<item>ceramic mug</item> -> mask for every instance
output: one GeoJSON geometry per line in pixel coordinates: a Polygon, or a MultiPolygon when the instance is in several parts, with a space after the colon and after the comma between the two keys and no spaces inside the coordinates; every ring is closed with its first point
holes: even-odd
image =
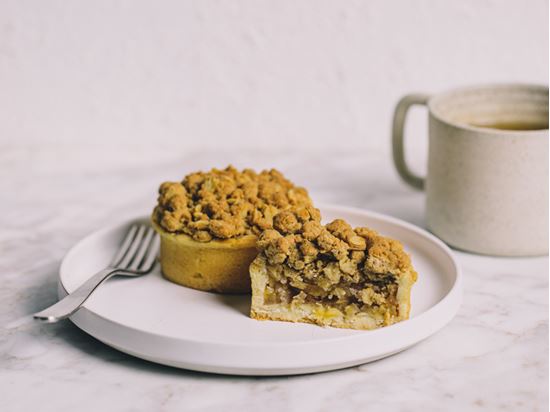
{"type": "Polygon", "coordinates": [[[506,256],[544,255],[548,253],[548,201],[549,195],[548,138],[548,86],[512,84],[462,88],[436,95],[413,94],[402,97],[395,110],[393,124],[393,159],[399,175],[412,187],[426,191],[426,222],[429,229],[448,244],[457,248],[483,254],[506,256]],[[426,105],[429,113],[429,147],[427,177],[421,177],[414,174],[406,165],[403,147],[403,133],[407,110],[414,105],[426,105]]]}

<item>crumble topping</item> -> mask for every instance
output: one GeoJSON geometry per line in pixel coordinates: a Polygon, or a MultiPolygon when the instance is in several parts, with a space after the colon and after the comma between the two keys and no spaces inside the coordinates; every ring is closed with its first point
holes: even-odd
{"type": "Polygon", "coordinates": [[[264,258],[269,279],[265,294],[266,303],[322,303],[338,309],[347,316],[351,316],[360,311],[373,311],[384,317],[397,316],[398,306],[396,300],[399,276],[412,270],[410,259],[399,242],[379,235],[376,231],[363,227],[353,229],[349,224],[339,218],[323,227],[318,220],[309,220],[301,218],[298,213],[291,209],[274,216],[274,228],[265,230],[259,237],[260,260],[264,258]]]}
{"type": "Polygon", "coordinates": [[[299,230],[305,220],[320,220],[320,213],[313,206],[306,189],[296,186],[275,169],[267,170],[257,173],[249,168],[240,172],[231,166],[223,170],[213,169],[208,172],[198,172],[187,175],[182,182],[165,182],[160,186],[158,202],[153,214],[155,221],[168,232],[187,234],[197,241],[207,242],[213,239],[228,239],[248,235],[258,235],[264,230],[274,228],[286,231],[299,230]],[[278,213],[292,207],[296,211],[292,214],[275,217],[278,213]]]}

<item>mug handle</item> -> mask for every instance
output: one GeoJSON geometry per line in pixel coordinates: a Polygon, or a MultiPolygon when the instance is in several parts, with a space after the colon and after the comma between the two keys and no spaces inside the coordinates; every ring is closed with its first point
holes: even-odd
{"type": "Polygon", "coordinates": [[[416,175],[410,170],[405,161],[404,148],[403,139],[404,141],[404,129],[405,121],[408,109],[414,105],[427,105],[430,96],[425,94],[411,94],[403,97],[398,103],[394,112],[392,134],[393,158],[394,164],[400,177],[409,185],[416,189],[423,190],[425,185],[425,178],[416,175]]]}

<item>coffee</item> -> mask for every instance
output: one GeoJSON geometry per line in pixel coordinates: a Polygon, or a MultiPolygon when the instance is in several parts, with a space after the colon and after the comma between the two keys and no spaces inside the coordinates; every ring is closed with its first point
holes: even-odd
{"type": "Polygon", "coordinates": [[[537,130],[547,130],[549,125],[548,121],[544,122],[508,121],[510,122],[502,121],[504,122],[498,122],[486,124],[476,124],[472,123],[472,125],[477,127],[494,129],[503,130],[524,131],[537,130]]]}

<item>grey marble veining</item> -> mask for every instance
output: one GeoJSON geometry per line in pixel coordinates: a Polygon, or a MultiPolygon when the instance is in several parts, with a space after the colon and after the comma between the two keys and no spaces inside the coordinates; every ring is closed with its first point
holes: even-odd
{"type": "Polygon", "coordinates": [[[59,262],[73,243],[93,230],[129,216],[148,213],[155,201],[158,184],[164,180],[176,180],[191,170],[234,163],[237,167],[277,167],[296,182],[308,187],[315,201],[361,207],[395,216],[423,226],[423,195],[412,191],[399,182],[385,153],[361,153],[348,150],[329,152],[254,151],[174,153],[155,147],[134,147],[124,156],[96,148],[77,150],[62,148],[38,151],[8,148],[0,153],[0,189],[3,197],[0,207],[0,380],[2,411],[112,411],[250,411],[362,411],[366,410],[431,411],[499,410],[518,411],[548,410],[548,258],[495,258],[455,252],[464,272],[464,301],[457,317],[437,334],[406,351],[382,360],[346,370],[305,376],[262,378],[219,376],[169,368],[136,359],[103,345],[68,322],[44,326],[31,320],[28,315],[56,301],[56,279],[59,262]]]}

